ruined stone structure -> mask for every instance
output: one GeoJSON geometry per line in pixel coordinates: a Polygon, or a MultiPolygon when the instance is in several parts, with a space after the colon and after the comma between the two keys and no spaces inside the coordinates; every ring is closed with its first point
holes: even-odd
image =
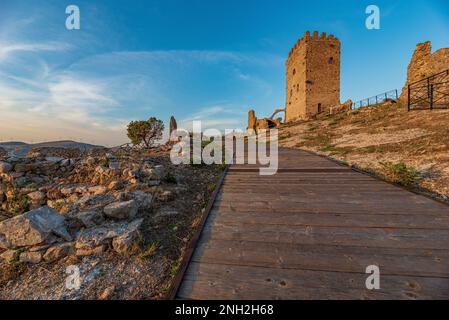
{"type": "Polygon", "coordinates": [[[284,111],[284,109],[277,109],[273,114],[271,117],[267,118],[258,119],[255,114],[255,110],[250,110],[248,113],[248,123],[247,130],[251,132],[256,132],[256,133],[261,129],[269,129],[274,128],[280,126],[282,122],[282,118],[273,119],[275,115],[279,113],[284,111]]]}
{"type": "Polygon", "coordinates": [[[442,71],[449,69],[449,48],[444,48],[440,49],[433,53],[432,54],[431,41],[426,42],[417,44],[412,58],[408,67],[407,80],[402,92],[400,99],[407,99],[407,89],[409,84],[422,79],[426,78],[435,74],[442,71]]]}
{"type": "Polygon", "coordinates": [[[316,30],[311,37],[309,30],[295,45],[290,52],[286,64],[286,109],[285,122],[301,119],[307,119],[321,112],[328,112],[330,108],[340,104],[340,41],[332,35],[327,36],[323,32],[320,36],[316,30]]]}

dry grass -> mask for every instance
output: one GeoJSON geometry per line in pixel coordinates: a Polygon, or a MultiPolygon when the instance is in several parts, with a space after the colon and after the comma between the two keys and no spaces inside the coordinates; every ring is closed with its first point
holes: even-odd
{"type": "Polygon", "coordinates": [[[284,126],[280,130],[280,135],[284,138],[280,140],[280,146],[309,150],[367,170],[387,180],[418,189],[429,191],[445,200],[449,200],[449,110],[424,110],[408,112],[404,105],[387,103],[379,106],[364,108],[326,117],[322,119],[298,122],[284,126]]]}

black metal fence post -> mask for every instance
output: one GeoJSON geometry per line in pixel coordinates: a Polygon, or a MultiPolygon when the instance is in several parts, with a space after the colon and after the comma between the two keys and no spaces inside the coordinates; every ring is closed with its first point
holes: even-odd
{"type": "Polygon", "coordinates": [[[433,90],[434,86],[432,83],[430,86],[430,108],[432,111],[433,107],[433,90]]]}

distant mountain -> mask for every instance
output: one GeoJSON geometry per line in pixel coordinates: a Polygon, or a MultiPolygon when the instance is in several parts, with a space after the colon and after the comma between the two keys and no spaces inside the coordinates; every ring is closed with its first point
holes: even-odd
{"type": "Polygon", "coordinates": [[[9,154],[13,156],[22,157],[26,156],[29,151],[36,148],[50,147],[57,148],[78,149],[83,152],[93,149],[98,148],[104,148],[103,146],[95,145],[84,143],[68,140],[62,141],[55,141],[45,142],[33,144],[29,144],[22,142],[14,141],[4,142],[0,142],[0,147],[4,148],[9,154]]]}

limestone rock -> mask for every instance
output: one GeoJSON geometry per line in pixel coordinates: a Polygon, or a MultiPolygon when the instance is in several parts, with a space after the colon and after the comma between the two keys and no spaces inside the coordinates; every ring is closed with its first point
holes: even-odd
{"type": "Polygon", "coordinates": [[[102,252],[105,248],[111,244],[114,238],[124,235],[128,234],[132,234],[138,230],[142,223],[144,219],[138,219],[128,224],[124,223],[117,223],[106,226],[100,227],[96,227],[84,230],[79,234],[75,244],[75,247],[77,251],[76,255],[89,255],[90,252],[97,253],[102,252]],[[103,246],[103,249],[100,248],[103,246]]]}
{"type": "Polygon", "coordinates": [[[113,295],[115,291],[115,286],[109,286],[100,294],[99,299],[102,300],[106,300],[110,299],[113,295]]]}
{"type": "Polygon", "coordinates": [[[0,234],[0,249],[5,249],[10,248],[12,247],[10,243],[6,238],[4,235],[0,234]]]}
{"type": "Polygon", "coordinates": [[[0,158],[6,158],[8,156],[8,152],[2,147],[0,147],[0,158]]]}
{"type": "Polygon", "coordinates": [[[104,186],[98,185],[100,186],[96,186],[88,188],[88,191],[93,194],[96,195],[101,195],[106,193],[107,192],[107,188],[104,186]]]}
{"type": "Polygon", "coordinates": [[[19,250],[7,250],[1,254],[0,257],[2,259],[7,263],[10,263],[18,259],[19,255],[19,250]]]}
{"type": "Polygon", "coordinates": [[[133,229],[128,231],[127,231],[123,234],[113,239],[112,244],[113,249],[118,253],[124,256],[127,256],[133,254],[137,248],[136,243],[141,237],[140,233],[138,229],[133,229]]]}
{"type": "Polygon", "coordinates": [[[12,165],[9,163],[4,161],[0,161],[0,173],[9,173],[12,169],[12,165]]]}
{"type": "Polygon", "coordinates": [[[43,256],[42,252],[38,252],[38,251],[36,252],[23,252],[20,254],[19,261],[25,263],[31,263],[36,264],[41,262],[42,260],[42,256],[43,256]]]}
{"type": "Polygon", "coordinates": [[[139,209],[148,209],[152,206],[153,200],[154,198],[152,194],[143,192],[144,191],[136,191],[131,194],[131,195],[136,202],[138,203],[139,209]]]}
{"type": "Polygon", "coordinates": [[[108,188],[110,190],[118,190],[122,188],[123,187],[123,183],[120,181],[113,181],[109,183],[108,188]]]}
{"type": "Polygon", "coordinates": [[[93,210],[89,211],[86,211],[77,213],[76,218],[80,220],[80,221],[84,226],[89,228],[98,225],[102,224],[105,220],[102,212],[93,210]]]}
{"type": "Polygon", "coordinates": [[[165,174],[165,169],[163,165],[156,165],[154,168],[154,172],[159,179],[160,179],[164,178],[165,174]]]}
{"type": "Polygon", "coordinates": [[[52,240],[52,235],[56,235],[70,241],[72,240],[70,235],[65,228],[65,218],[49,207],[42,207],[0,222],[0,234],[2,234],[9,244],[9,246],[16,247],[30,246],[47,243],[52,240]]]}
{"type": "Polygon", "coordinates": [[[33,203],[34,202],[40,204],[44,204],[46,201],[46,194],[43,192],[39,191],[35,191],[28,194],[27,195],[33,203]]]}
{"type": "Polygon", "coordinates": [[[104,212],[106,216],[116,219],[131,219],[135,217],[137,213],[138,209],[138,205],[136,201],[134,200],[130,200],[128,201],[120,202],[116,202],[108,205],[104,208],[104,212]]]}
{"type": "Polygon", "coordinates": [[[58,244],[49,248],[45,253],[42,258],[47,262],[53,262],[69,255],[74,251],[74,243],[72,242],[67,242],[69,243],[64,243],[58,244]]]}
{"type": "Polygon", "coordinates": [[[104,245],[100,245],[94,248],[80,248],[76,250],[76,256],[82,257],[85,256],[98,255],[102,253],[106,250],[106,246],[104,245]]]}

